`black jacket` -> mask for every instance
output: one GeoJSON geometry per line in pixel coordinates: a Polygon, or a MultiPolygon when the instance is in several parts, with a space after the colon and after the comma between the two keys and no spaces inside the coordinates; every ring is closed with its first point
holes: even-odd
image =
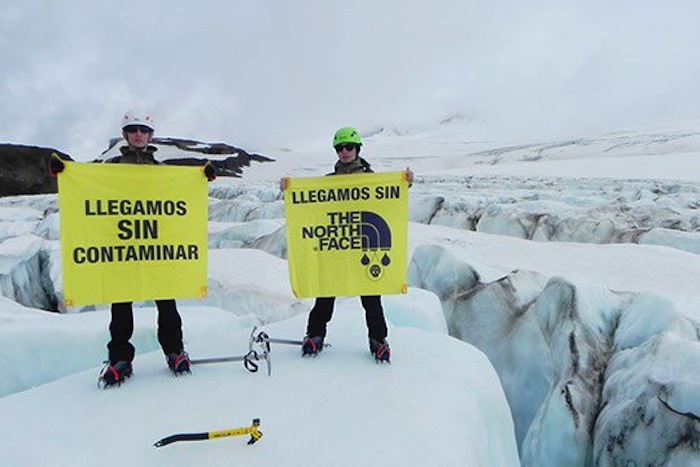
{"type": "Polygon", "coordinates": [[[137,150],[129,146],[122,146],[120,149],[121,155],[110,158],[104,161],[106,163],[118,163],[141,164],[150,164],[148,165],[161,164],[155,159],[154,154],[157,149],[155,146],[150,145],[141,150],[137,150]]]}
{"type": "Polygon", "coordinates": [[[351,162],[347,164],[342,163],[339,159],[334,166],[334,172],[327,174],[328,175],[338,175],[360,173],[373,173],[370,164],[364,159],[358,156],[351,162]]]}

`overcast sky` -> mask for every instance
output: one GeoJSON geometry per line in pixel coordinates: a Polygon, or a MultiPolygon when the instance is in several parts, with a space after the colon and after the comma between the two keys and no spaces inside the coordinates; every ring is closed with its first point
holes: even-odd
{"type": "Polygon", "coordinates": [[[358,0],[340,3],[323,0],[243,0],[232,2],[171,0],[99,2],[92,0],[27,0],[3,6],[0,12],[0,141],[51,146],[88,160],[106,148],[108,139],[118,134],[121,114],[136,105],[155,113],[158,135],[226,142],[255,150],[297,146],[318,140],[327,141],[338,126],[353,125],[365,131],[378,127],[400,128],[429,126],[454,115],[464,119],[464,139],[488,138],[506,141],[581,135],[624,128],[700,120],[700,63],[698,59],[700,3],[689,0],[610,0],[452,1],[358,0]]]}

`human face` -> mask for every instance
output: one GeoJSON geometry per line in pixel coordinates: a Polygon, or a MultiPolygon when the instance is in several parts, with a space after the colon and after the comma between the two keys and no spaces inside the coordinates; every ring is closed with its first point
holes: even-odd
{"type": "Polygon", "coordinates": [[[143,125],[129,125],[124,128],[123,134],[128,144],[135,149],[143,149],[149,144],[152,138],[153,132],[151,129],[143,125]]]}
{"type": "Polygon", "coordinates": [[[352,162],[357,156],[357,145],[352,143],[347,143],[343,144],[340,144],[335,147],[338,157],[341,162],[346,164],[352,162]]]}

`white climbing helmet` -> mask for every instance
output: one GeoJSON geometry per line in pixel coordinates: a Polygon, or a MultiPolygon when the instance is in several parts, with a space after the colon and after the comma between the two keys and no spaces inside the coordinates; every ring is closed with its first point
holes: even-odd
{"type": "Polygon", "coordinates": [[[122,122],[121,128],[123,129],[130,125],[142,125],[147,127],[154,131],[155,131],[154,120],[152,115],[140,109],[133,109],[126,112],[123,117],[122,122]]]}

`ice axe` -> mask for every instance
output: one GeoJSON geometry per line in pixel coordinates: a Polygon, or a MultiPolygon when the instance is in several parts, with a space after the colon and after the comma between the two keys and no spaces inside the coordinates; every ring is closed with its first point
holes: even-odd
{"type": "MultiPolygon", "coordinates": [[[[277,344],[292,345],[301,347],[303,344],[302,340],[283,339],[277,338],[271,338],[266,332],[262,331],[256,334],[257,327],[255,326],[251,332],[249,343],[249,349],[252,350],[254,344],[260,344],[264,352],[270,353],[271,349],[270,344],[277,344]]],[[[324,342],[323,347],[329,347],[332,345],[324,342]]]]}
{"type": "Polygon", "coordinates": [[[250,434],[251,436],[247,444],[251,445],[257,442],[264,434],[259,430],[260,418],[254,418],[250,426],[223,430],[197,433],[181,433],[168,436],[154,443],[154,447],[162,447],[176,442],[185,441],[192,441],[205,440],[231,436],[237,436],[250,434]]]}
{"type": "MultiPolygon", "coordinates": [[[[259,366],[256,362],[263,360],[267,361],[268,376],[271,375],[271,358],[268,350],[263,347],[261,352],[254,350],[251,343],[247,354],[240,356],[230,356],[195,359],[190,360],[193,365],[202,364],[234,362],[241,361],[246,369],[251,372],[258,372],[259,366]]],[[[253,333],[256,329],[255,327],[251,333],[250,340],[253,341],[253,333]]]]}

